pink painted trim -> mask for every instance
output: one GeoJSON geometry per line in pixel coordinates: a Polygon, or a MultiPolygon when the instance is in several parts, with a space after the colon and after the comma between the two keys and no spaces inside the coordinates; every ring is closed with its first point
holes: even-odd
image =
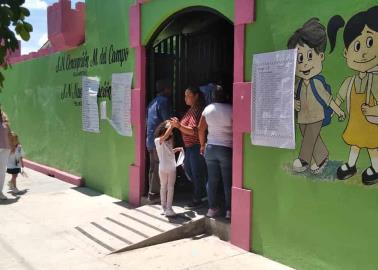
{"type": "Polygon", "coordinates": [[[48,34],[48,39],[52,47],[40,49],[36,52],[32,52],[26,55],[11,55],[9,59],[9,63],[14,64],[46,56],[58,52],[70,50],[76,48],[85,41],[85,13],[86,7],[85,3],[80,2],[76,3],[75,8],[71,9],[71,0],[59,0],[59,1],[49,6],[47,10],[48,34]]]}
{"type": "Polygon", "coordinates": [[[84,180],[82,177],[71,174],[51,167],[44,165],[25,159],[23,159],[24,163],[26,167],[42,173],[51,176],[68,183],[78,186],[84,186],[84,180]]]}
{"type": "Polygon", "coordinates": [[[135,205],[140,205],[140,198],[144,190],[145,168],[146,163],[145,158],[145,110],[146,104],[145,100],[146,92],[145,88],[146,56],[146,51],[143,46],[136,47],[135,80],[135,88],[132,92],[132,111],[131,120],[135,127],[135,141],[136,145],[135,152],[135,164],[131,166],[129,188],[129,202],[135,205]]]}
{"type": "Polygon", "coordinates": [[[234,83],[233,88],[233,115],[234,119],[233,126],[233,132],[244,133],[242,132],[250,133],[251,129],[251,82],[245,82],[241,83],[234,83]]]}
{"type": "Polygon", "coordinates": [[[139,113],[141,110],[140,106],[141,104],[140,99],[141,97],[139,88],[135,88],[137,89],[132,89],[131,94],[131,123],[134,125],[139,125],[139,124],[141,120],[141,116],[139,113]]]}
{"type": "Polygon", "coordinates": [[[245,45],[245,25],[237,25],[235,26],[234,27],[234,83],[239,82],[243,82],[244,80],[244,57],[245,49],[244,51],[245,45]]]}
{"type": "Polygon", "coordinates": [[[129,167],[129,177],[130,181],[129,188],[129,195],[128,202],[133,205],[135,206],[139,206],[140,205],[142,190],[141,182],[139,181],[141,168],[138,166],[133,166],[133,165],[129,167]]]}
{"type": "Polygon", "coordinates": [[[130,47],[133,48],[140,46],[141,33],[140,10],[140,4],[135,4],[130,7],[129,14],[129,19],[130,43],[130,47]]]}
{"type": "Polygon", "coordinates": [[[251,236],[252,198],[252,191],[233,187],[232,190],[232,207],[231,214],[232,212],[231,223],[231,238],[230,242],[235,245],[247,251],[251,251],[251,236]]]}
{"type": "Polygon", "coordinates": [[[235,25],[247,24],[251,23],[255,21],[255,11],[256,9],[255,0],[235,0],[235,25]]]}
{"type": "Polygon", "coordinates": [[[138,3],[141,4],[151,1],[149,0],[138,0],[138,3]]]}
{"type": "MultiPolygon", "coordinates": [[[[145,83],[146,63],[146,51],[145,47],[141,46],[138,46],[136,49],[136,67],[135,82],[135,86],[136,88],[140,88],[144,93],[142,94],[145,94],[145,90],[144,92],[145,87],[145,83]]],[[[144,100],[145,96],[143,96],[143,98],[144,100]]]]}
{"type": "Polygon", "coordinates": [[[232,170],[232,185],[233,187],[242,188],[243,184],[243,151],[244,153],[243,144],[243,134],[241,133],[235,133],[234,131],[233,136],[233,149],[232,170]]]}
{"type": "MultiPolygon", "coordinates": [[[[146,58],[146,51],[144,47],[138,47],[136,50],[136,59],[137,57],[136,66],[136,80],[135,85],[140,88],[138,102],[139,106],[139,110],[133,113],[139,114],[139,121],[137,126],[139,130],[139,135],[136,139],[136,157],[137,165],[139,165],[143,168],[145,161],[145,119],[145,112],[146,104],[145,100],[146,94],[145,86],[146,58]]],[[[139,174],[144,177],[144,172],[139,174]]],[[[144,183],[144,178],[140,180],[144,183]]]]}
{"type": "Polygon", "coordinates": [[[245,25],[255,20],[255,0],[234,0],[235,9],[234,30],[234,69],[233,104],[233,170],[232,206],[231,235],[231,243],[248,251],[251,249],[252,215],[251,209],[252,205],[252,195],[251,191],[243,189],[243,133],[251,131],[250,124],[250,114],[251,84],[244,82],[245,48],[245,25]]]}
{"type": "Polygon", "coordinates": [[[74,47],[79,45],[83,43],[85,39],[85,3],[80,3],[76,4],[75,9],[71,8],[71,0],[61,0],[48,7],[47,11],[48,31],[48,39],[53,47],[74,47]]]}

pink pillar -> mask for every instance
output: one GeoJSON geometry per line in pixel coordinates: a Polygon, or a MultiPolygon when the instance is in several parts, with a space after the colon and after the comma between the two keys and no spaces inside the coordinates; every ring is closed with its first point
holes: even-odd
{"type": "Polygon", "coordinates": [[[234,28],[234,83],[243,82],[244,80],[244,56],[245,50],[244,52],[245,42],[244,38],[245,34],[245,25],[235,25],[234,28]]]}
{"type": "Polygon", "coordinates": [[[251,243],[252,207],[252,191],[240,188],[234,187],[232,189],[232,196],[233,200],[232,205],[231,232],[230,242],[235,245],[245,250],[250,251],[251,247],[251,243]],[[237,202],[235,202],[234,198],[237,198],[237,202]]]}
{"type": "Polygon", "coordinates": [[[140,34],[141,30],[140,19],[140,4],[135,4],[130,7],[129,13],[129,17],[130,25],[129,23],[130,41],[130,46],[133,48],[140,46],[140,34]]]}
{"type": "Polygon", "coordinates": [[[245,24],[249,24],[255,21],[255,0],[235,0],[235,25],[245,24]]]}
{"type": "Polygon", "coordinates": [[[243,147],[243,133],[250,132],[250,121],[251,87],[251,83],[244,81],[245,57],[245,25],[251,23],[255,20],[255,0],[235,0],[234,55],[234,68],[233,105],[233,176],[232,199],[231,239],[231,243],[248,251],[251,250],[252,214],[252,191],[243,189],[243,147]]]}
{"type": "Polygon", "coordinates": [[[130,182],[129,183],[129,203],[130,203],[136,206],[140,205],[140,199],[144,190],[145,168],[145,106],[146,108],[145,100],[146,92],[145,87],[146,55],[145,48],[141,44],[141,38],[140,34],[141,30],[140,19],[140,8],[141,2],[131,6],[129,13],[130,23],[130,46],[135,49],[136,53],[135,76],[135,88],[132,92],[132,122],[134,125],[136,145],[135,154],[135,163],[129,167],[130,182]]]}
{"type": "Polygon", "coordinates": [[[251,247],[250,241],[251,237],[252,211],[252,191],[243,189],[243,172],[244,168],[243,161],[243,147],[244,149],[243,136],[245,132],[250,132],[250,118],[251,112],[250,108],[251,100],[251,82],[241,82],[239,83],[234,83],[233,94],[233,173],[232,202],[231,236],[231,243],[239,247],[249,251],[251,247]]]}

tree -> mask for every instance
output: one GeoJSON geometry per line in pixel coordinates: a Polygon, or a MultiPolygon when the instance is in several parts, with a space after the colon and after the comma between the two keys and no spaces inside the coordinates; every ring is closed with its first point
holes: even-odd
{"type": "MultiPolygon", "coordinates": [[[[33,30],[32,25],[25,21],[25,18],[29,16],[30,14],[29,10],[21,5],[25,4],[25,0],[0,0],[0,67],[8,69],[7,52],[11,51],[13,52],[19,48],[19,42],[15,35],[18,34],[24,41],[28,41],[30,38],[30,34],[33,30]]],[[[0,91],[3,86],[4,77],[0,69],[0,91]]]]}

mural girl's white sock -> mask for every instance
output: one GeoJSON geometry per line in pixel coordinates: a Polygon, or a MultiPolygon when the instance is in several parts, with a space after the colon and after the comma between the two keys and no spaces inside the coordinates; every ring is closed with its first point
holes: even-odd
{"type": "MultiPolygon", "coordinates": [[[[351,167],[355,166],[357,160],[359,155],[360,148],[359,148],[355,146],[351,146],[349,158],[348,163],[349,166],[351,167]]],[[[343,171],[347,171],[348,169],[346,165],[345,164],[341,166],[343,171]]]]}
{"type": "MultiPolygon", "coordinates": [[[[368,151],[371,161],[372,167],[374,168],[375,172],[378,172],[378,149],[368,149],[368,151]]],[[[369,168],[367,171],[368,176],[373,174],[373,171],[369,168]]]]}

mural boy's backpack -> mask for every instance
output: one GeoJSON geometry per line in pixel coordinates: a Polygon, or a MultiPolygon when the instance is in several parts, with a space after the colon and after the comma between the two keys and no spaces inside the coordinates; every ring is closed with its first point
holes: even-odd
{"type": "MultiPolygon", "coordinates": [[[[318,102],[322,105],[324,112],[324,118],[322,124],[322,126],[326,126],[330,124],[333,111],[331,107],[327,105],[325,101],[321,98],[315,86],[314,80],[319,80],[323,85],[323,86],[328,93],[332,96],[331,86],[326,82],[324,77],[321,75],[317,75],[310,79],[310,84],[312,92],[318,102]]],[[[303,83],[303,79],[302,78],[299,82],[296,97],[297,101],[298,100],[300,99],[301,89],[303,83]]]]}

